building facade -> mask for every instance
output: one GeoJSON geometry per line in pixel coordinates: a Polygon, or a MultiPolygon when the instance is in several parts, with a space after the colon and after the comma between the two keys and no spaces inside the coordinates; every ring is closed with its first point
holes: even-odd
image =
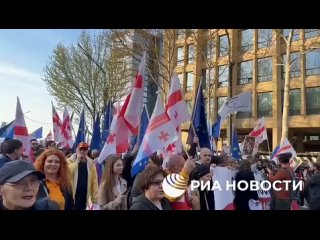
{"type": "MultiPolygon", "coordinates": [[[[227,98],[247,91],[252,91],[252,113],[238,113],[232,117],[241,141],[255,126],[257,119],[265,117],[268,135],[269,147],[272,151],[279,143],[281,135],[284,88],[286,41],[291,29],[175,29],[176,38],[174,38],[175,68],[183,86],[187,103],[191,113],[198,85],[201,80],[207,103],[207,114],[208,122],[211,126],[216,120],[217,112],[227,98]]],[[[298,152],[320,151],[320,34],[320,29],[294,29],[292,41],[290,46],[291,54],[289,105],[289,129],[288,138],[298,152]]],[[[227,138],[227,131],[228,121],[225,121],[222,127],[221,138],[227,138]]],[[[261,150],[268,151],[267,143],[261,145],[261,150]]],[[[189,127],[186,123],[181,129],[187,131],[189,127]]],[[[184,132],[185,139],[188,132],[184,132]]]]}

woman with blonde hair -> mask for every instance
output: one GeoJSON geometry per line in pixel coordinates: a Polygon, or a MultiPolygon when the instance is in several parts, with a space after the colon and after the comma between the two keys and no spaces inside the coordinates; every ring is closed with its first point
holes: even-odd
{"type": "Polygon", "coordinates": [[[98,203],[102,210],[127,210],[127,184],[126,180],[121,177],[123,169],[123,163],[121,158],[113,155],[109,155],[104,162],[106,162],[105,167],[104,173],[101,184],[100,184],[98,192],[98,203]]]}
{"type": "Polygon", "coordinates": [[[40,199],[49,195],[50,199],[58,203],[60,207],[60,210],[70,210],[74,209],[74,200],[72,194],[72,189],[69,170],[66,158],[59,150],[55,149],[47,149],[37,158],[34,164],[36,169],[44,173],[46,178],[43,182],[42,186],[40,186],[37,198],[40,199]]]}

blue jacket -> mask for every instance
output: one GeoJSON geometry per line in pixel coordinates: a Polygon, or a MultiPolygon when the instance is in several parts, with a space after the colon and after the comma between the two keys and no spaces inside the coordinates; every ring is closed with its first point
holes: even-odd
{"type": "Polygon", "coordinates": [[[6,163],[11,161],[11,159],[4,154],[3,154],[1,158],[0,159],[0,168],[6,163]]]}

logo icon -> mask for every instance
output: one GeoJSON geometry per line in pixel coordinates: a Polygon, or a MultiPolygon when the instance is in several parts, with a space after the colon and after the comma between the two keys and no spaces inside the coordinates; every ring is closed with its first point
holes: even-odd
{"type": "Polygon", "coordinates": [[[183,195],[186,190],[188,186],[188,179],[178,174],[172,173],[174,174],[170,174],[164,178],[162,188],[166,195],[173,198],[177,198],[183,195]]]}

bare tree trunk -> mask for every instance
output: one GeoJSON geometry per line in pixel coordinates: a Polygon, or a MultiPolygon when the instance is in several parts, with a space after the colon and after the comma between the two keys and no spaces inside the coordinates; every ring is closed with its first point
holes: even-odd
{"type": "Polygon", "coordinates": [[[282,127],[281,144],[283,143],[284,139],[288,137],[288,125],[289,105],[289,99],[290,79],[290,75],[291,55],[291,45],[293,33],[293,29],[291,29],[289,35],[288,39],[286,42],[286,58],[285,67],[286,71],[285,75],[284,94],[283,110],[282,123],[282,127]]]}

